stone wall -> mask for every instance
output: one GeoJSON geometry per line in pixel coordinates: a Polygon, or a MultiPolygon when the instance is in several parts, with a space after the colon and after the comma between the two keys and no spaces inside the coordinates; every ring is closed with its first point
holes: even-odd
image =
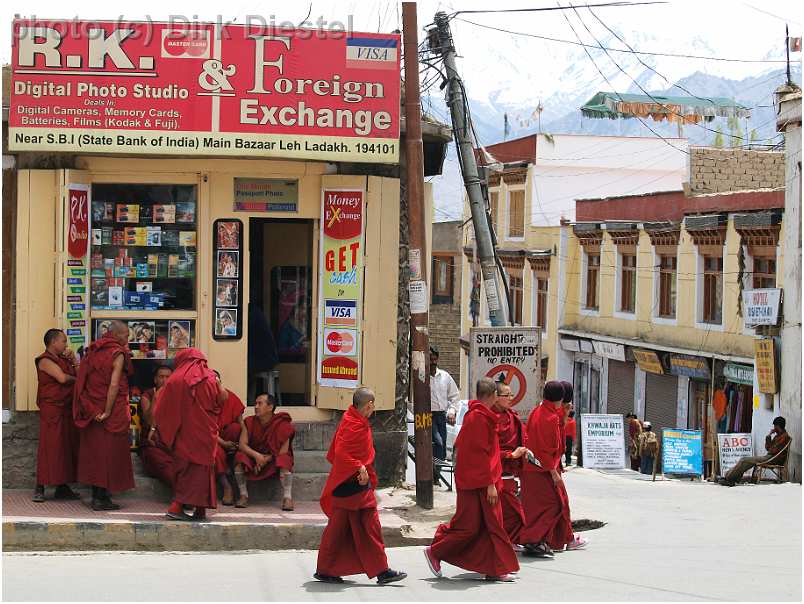
{"type": "Polygon", "coordinates": [[[784,152],[759,151],[736,149],[724,149],[704,147],[690,147],[690,157],[689,194],[694,195],[732,191],[783,188],[785,183],[784,168],[784,152]]]}
{"type": "Polygon", "coordinates": [[[39,434],[39,412],[12,412],[10,422],[2,424],[2,442],[3,446],[2,461],[2,488],[31,488],[35,487],[36,456],[39,434]]]}

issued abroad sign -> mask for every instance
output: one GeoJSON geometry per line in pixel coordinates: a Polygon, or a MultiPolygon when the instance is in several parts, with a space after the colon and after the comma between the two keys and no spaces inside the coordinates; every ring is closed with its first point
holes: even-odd
{"type": "MultiPolygon", "coordinates": [[[[490,327],[486,328],[471,328],[470,333],[470,372],[472,383],[469,388],[474,391],[474,382],[481,378],[486,377],[506,383],[511,387],[515,409],[520,416],[525,418],[531,409],[541,401],[541,374],[540,369],[541,351],[541,329],[537,327],[490,327]]],[[[470,398],[474,398],[474,392],[470,392],[470,398]]]]}
{"type": "Polygon", "coordinates": [[[70,152],[218,156],[252,156],[339,161],[394,163],[398,162],[400,123],[400,39],[398,35],[303,29],[286,29],[257,25],[187,23],[51,21],[37,19],[13,21],[11,94],[8,124],[10,151],[70,152]]]}

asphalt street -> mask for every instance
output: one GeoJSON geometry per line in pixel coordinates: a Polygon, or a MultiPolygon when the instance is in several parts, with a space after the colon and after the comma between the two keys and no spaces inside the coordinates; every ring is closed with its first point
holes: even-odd
{"type": "Polygon", "coordinates": [[[3,598],[10,601],[31,600],[236,601],[403,601],[697,601],[801,601],[801,489],[799,485],[767,485],[730,488],[685,481],[647,482],[630,473],[608,474],[575,469],[566,476],[573,507],[573,517],[595,519],[608,523],[604,527],[583,533],[591,541],[588,550],[558,554],[553,560],[521,559],[521,570],[516,584],[488,584],[476,575],[445,565],[445,578],[437,580],[429,574],[420,547],[388,549],[390,566],[410,573],[405,583],[382,587],[362,576],[350,577],[350,582],[339,587],[314,582],[316,551],[217,553],[114,553],[4,554],[3,559],[3,598]]]}

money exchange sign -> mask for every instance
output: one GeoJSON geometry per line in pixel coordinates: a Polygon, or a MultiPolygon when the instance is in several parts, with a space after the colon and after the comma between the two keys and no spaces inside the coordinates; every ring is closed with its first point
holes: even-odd
{"type": "Polygon", "coordinates": [[[319,301],[320,309],[318,359],[318,383],[324,386],[355,388],[359,383],[360,345],[360,318],[362,313],[363,277],[364,194],[362,190],[328,190],[323,190],[319,301]]]}
{"type": "Polygon", "coordinates": [[[9,150],[14,151],[80,152],[100,153],[255,156],[340,161],[397,163],[399,154],[400,106],[399,35],[326,30],[286,29],[258,25],[20,20],[13,21],[11,94],[9,117],[9,150]]]}

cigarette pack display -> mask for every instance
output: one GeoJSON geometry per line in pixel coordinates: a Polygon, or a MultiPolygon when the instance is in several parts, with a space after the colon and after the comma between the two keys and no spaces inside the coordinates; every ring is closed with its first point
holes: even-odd
{"type": "Polygon", "coordinates": [[[123,278],[127,278],[135,276],[135,271],[134,267],[128,266],[117,266],[115,272],[115,277],[123,278]]]}
{"type": "Polygon", "coordinates": [[[178,277],[179,254],[170,254],[168,257],[167,278],[174,278],[178,277]]]}
{"type": "Polygon", "coordinates": [[[110,227],[102,227],[102,238],[101,245],[111,245],[113,237],[113,229],[110,227]]]}
{"type": "Polygon", "coordinates": [[[153,291],[153,283],[149,281],[142,282],[138,281],[136,284],[136,291],[139,293],[149,293],[153,291]]]}
{"type": "Polygon", "coordinates": [[[176,222],[176,206],[172,204],[155,204],[153,207],[153,223],[159,223],[172,224],[176,222]]]}
{"type": "Polygon", "coordinates": [[[161,227],[146,227],[146,243],[148,247],[157,246],[161,246],[161,242],[162,232],[161,227]]]}
{"type": "Polygon", "coordinates": [[[158,276],[159,254],[148,254],[147,258],[148,272],[148,277],[154,278],[158,276]]]}
{"type": "Polygon", "coordinates": [[[115,206],[113,202],[105,202],[104,206],[105,208],[103,221],[114,221],[115,217],[114,213],[115,211],[115,206]]]}
{"type": "Polygon", "coordinates": [[[179,247],[179,232],[174,230],[164,230],[162,234],[162,247],[179,247]]]}
{"type": "Polygon", "coordinates": [[[195,223],[195,202],[180,202],[176,204],[176,222],[181,223],[195,223]]]}
{"type": "Polygon", "coordinates": [[[92,293],[91,300],[93,305],[98,306],[108,306],[108,283],[106,279],[102,278],[93,278],[91,283],[92,287],[92,293]]]}
{"type": "Polygon", "coordinates": [[[195,253],[184,253],[179,258],[177,276],[181,278],[195,277],[195,253]]]}
{"type": "Polygon", "coordinates": [[[152,206],[149,204],[140,204],[139,209],[139,222],[142,222],[144,224],[148,224],[152,222],[153,213],[152,210],[152,206]]]}
{"type": "Polygon", "coordinates": [[[179,231],[179,245],[182,247],[196,247],[196,231],[179,231]]]}
{"type": "Polygon", "coordinates": [[[102,253],[98,252],[93,252],[91,255],[91,269],[103,269],[104,265],[104,259],[102,253]]]}
{"type": "Polygon", "coordinates": [[[123,293],[123,288],[118,286],[113,287],[108,287],[108,302],[109,306],[115,307],[119,307],[123,306],[123,302],[124,298],[123,293]]]}
{"type": "Polygon", "coordinates": [[[144,227],[128,227],[125,231],[125,235],[126,239],[125,244],[127,246],[147,246],[147,229],[144,227]]]}
{"type": "Polygon", "coordinates": [[[110,244],[120,246],[125,245],[125,232],[122,230],[113,230],[112,235],[112,240],[110,244]]]}
{"type": "Polygon", "coordinates": [[[139,214],[140,208],[138,204],[117,204],[117,222],[124,223],[132,223],[134,224],[139,223],[139,214]]]}
{"type": "Polygon", "coordinates": [[[93,228],[92,231],[92,245],[97,246],[102,245],[102,228],[93,228]]]}
{"type": "Polygon", "coordinates": [[[92,219],[93,223],[101,222],[104,220],[105,208],[105,202],[99,201],[93,201],[92,206],[92,219]]]}
{"type": "Polygon", "coordinates": [[[168,266],[169,260],[167,254],[158,254],[158,267],[157,276],[160,278],[164,278],[168,277],[168,266]]]}
{"type": "Polygon", "coordinates": [[[149,277],[149,267],[147,263],[136,263],[136,278],[145,278],[149,277]]]}

